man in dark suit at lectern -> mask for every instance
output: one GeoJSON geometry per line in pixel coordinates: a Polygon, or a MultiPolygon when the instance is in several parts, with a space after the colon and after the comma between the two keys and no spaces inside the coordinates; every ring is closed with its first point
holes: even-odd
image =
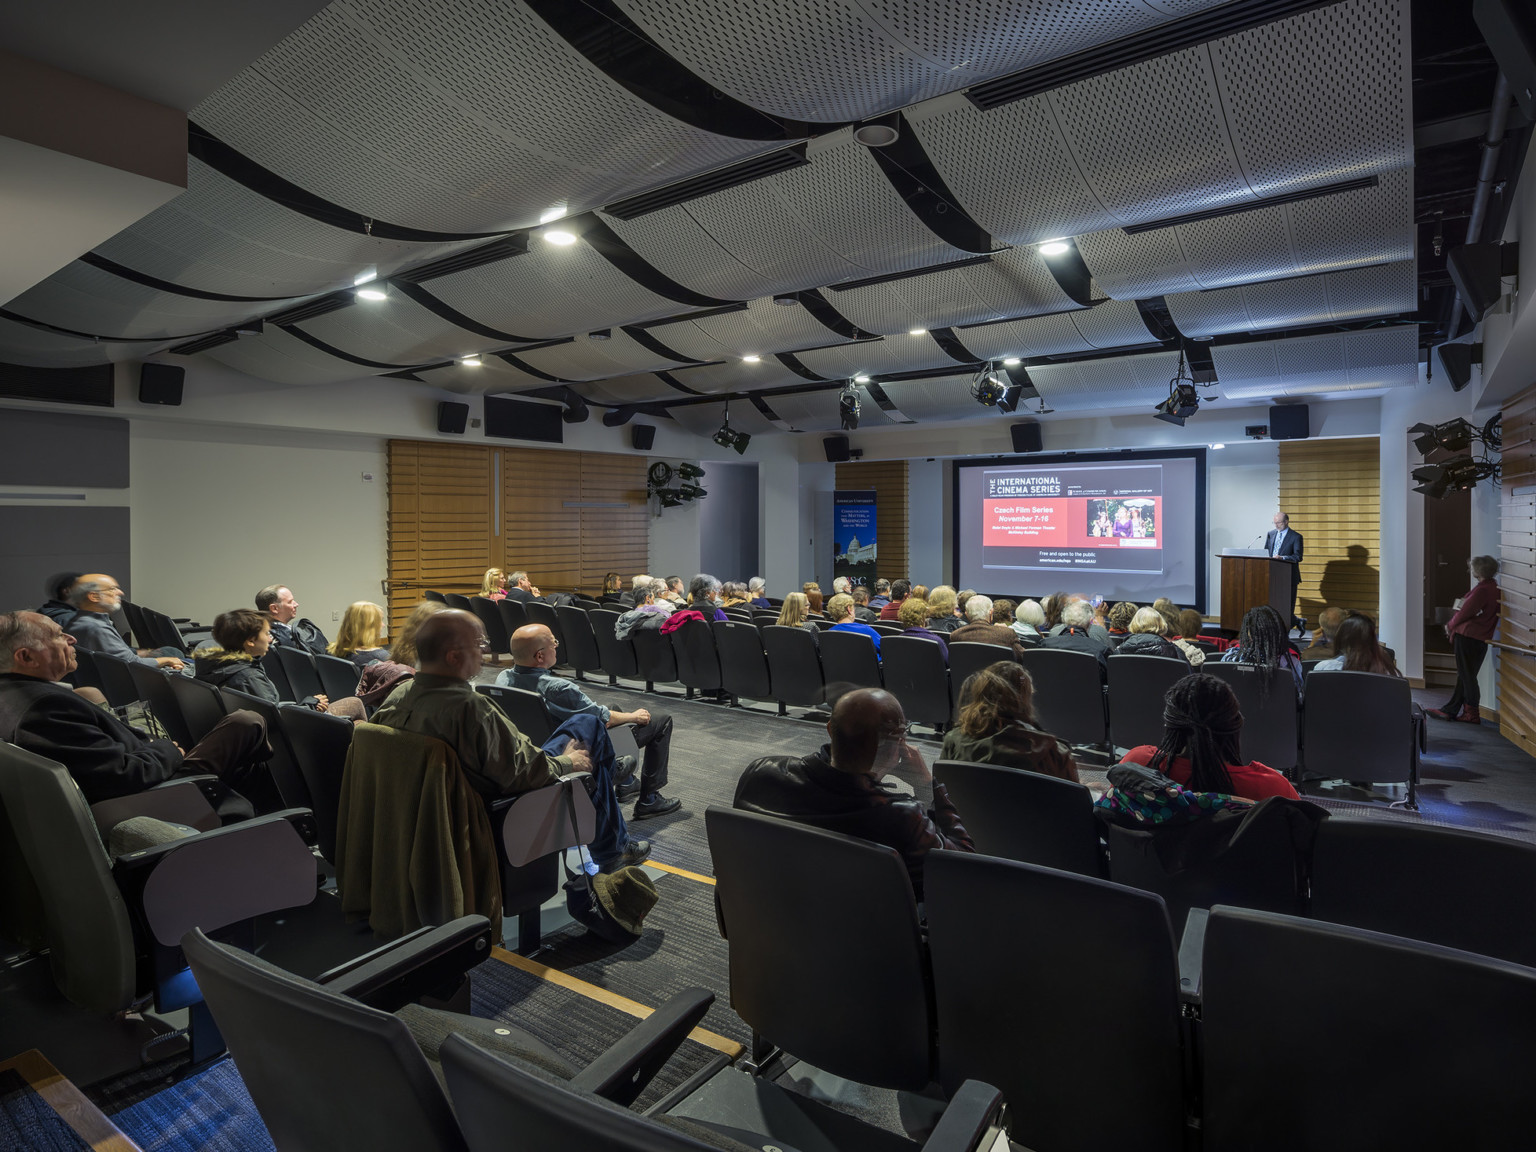
{"type": "Polygon", "coordinates": [[[1303,558],[1303,536],[1289,528],[1289,518],[1285,512],[1277,512],[1273,518],[1274,529],[1267,534],[1265,540],[1265,550],[1272,557],[1291,562],[1291,616],[1294,623],[1296,596],[1300,581],[1299,565],[1303,558]]]}

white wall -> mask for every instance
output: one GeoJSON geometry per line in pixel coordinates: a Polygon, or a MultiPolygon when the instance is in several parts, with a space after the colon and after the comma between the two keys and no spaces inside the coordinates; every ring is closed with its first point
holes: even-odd
{"type": "Polygon", "coordinates": [[[945,475],[950,463],[933,458],[922,458],[910,460],[908,480],[908,575],[913,582],[931,587],[945,582],[951,569],[946,562],[948,550],[948,523],[945,475]]]}
{"type": "Polygon", "coordinates": [[[1272,518],[1278,507],[1278,470],[1279,446],[1278,442],[1242,440],[1229,443],[1222,449],[1207,452],[1207,512],[1209,531],[1207,546],[1207,615],[1220,618],[1220,552],[1227,548],[1252,547],[1255,534],[1260,536],[1257,546],[1263,546],[1262,534],[1272,526],[1272,518]]]}

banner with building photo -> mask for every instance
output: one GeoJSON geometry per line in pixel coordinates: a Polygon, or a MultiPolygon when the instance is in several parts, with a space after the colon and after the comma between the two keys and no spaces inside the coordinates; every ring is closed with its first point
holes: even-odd
{"type": "Polygon", "coordinates": [[[877,523],[876,490],[839,490],[834,492],[833,523],[833,577],[848,576],[856,585],[864,584],[872,588],[876,577],[876,531],[877,523]]]}

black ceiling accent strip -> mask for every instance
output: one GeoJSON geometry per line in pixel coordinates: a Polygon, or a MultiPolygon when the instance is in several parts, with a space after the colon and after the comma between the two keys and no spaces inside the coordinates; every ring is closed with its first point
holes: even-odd
{"type": "Polygon", "coordinates": [[[117,276],[157,290],[193,298],[224,302],[255,303],[279,302],[297,298],[293,296],[273,297],[258,297],[215,293],[176,284],[127,267],[93,252],[88,252],[77,258],[82,262],[117,276]]]}
{"type": "Polygon", "coordinates": [[[974,86],[965,94],[978,109],[987,110],[1081,80],[1113,71],[1334,3],[1337,0],[1241,0],[1078,52],[1044,64],[974,86]]]}
{"type": "Polygon", "coordinates": [[[764,398],[760,394],[754,393],[749,396],[749,400],[757,411],[765,417],[769,422],[782,431],[797,433],[801,431],[788,422],[769,406],[764,398]]]}
{"type": "Polygon", "coordinates": [[[528,232],[517,232],[481,246],[445,256],[390,276],[391,281],[418,283],[499,262],[528,252],[528,232]]]}
{"type": "Polygon", "coordinates": [[[650,329],[691,320],[704,319],[748,310],[749,306],[748,302],[736,302],[718,307],[685,313],[653,320],[638,322],[627,327],[650,329]]]}
{"type": "Polygon", "coordinates": [[[863,344],[883,341],[887,338],[879,335],[856,340],[839,341],[811,346],[803,346],[789,350],[790,355],[800,356],[805,353],[830,349],[843,349],[863,344]]]}
{"type": "Polygon", "coordinates": [[[382,374],[384,378],[394,378],[426,383],[412,370],[401,371],[382,374]]]}
{"type": "Polygon", "coordinates": [[[1092,290],[1092,275],[1075,244],[1065,254],[1041,258],[1058,285],[1067,296],[1076,302],[1086,306],[1093,303],[1092,290]]]}
{"type": "Polygon", "coordinates": [[[0,317],[23,325],[54,334],[104,343],[162,344],[167,342],[197,338],[219,330],[215,329],[183,336],[167,336],[148,338],[117,337],[69,329],[26,317],[0,307],[0,317]]]}
{"type": "Polygon", "coordinates": [[[869,148],[870,152],[889,182],[914,214],[940,239],[964,251],[986,254],[999,247],[992,236],[961,206],[924,150],[919,139],[900,113],[895,116],[898,137],[891,145],[869,148]]]}
{"type": "Polygon", "coordinates": [[[351,291],[340,291],[308,301],[265,317],[267,322],[282,325],[294,324],[319,317],[352,306],[356,301],[351,291]]]}
{"type": "Polygon", "coordinates": [[[793,294],[818,322],[833,332],[851,339],[866,339],[879,338],[879,334],[863,330],[846,318],[816,289],[807,289],[793,294]]]}
{"type": "Polygon", "coordinates": [[[878,383],[872,382],[864,386],[867,392],[881,410],[898,418],[896,422],[906,424],[914,424],[918,422],[902,412],[878,383]]]}
{"type": "Polygon", "coordinates": [[[1163,296],[1158,296],[1145,299],[1140,299],[1135,302],[1141,318],[1149,333],[1155,338],[1166,343],[1180,340],[1182,335],[1173,319],[1163,296]]]}
{"type": "Polygon", "coordinates": [[[637,325],[620,326],[622,331],[643,347],[657,355],[676,362],[697,364],[704,363],[698,359],[683,355],[660,341],[644,328],[637,325]]]}
{"type": "Polygon", "coordinates": [[[546,339],[533,342],[511,351],[519,354],[544,348],[560,346],[574,342],[575,338],[571,336],[546,339]]]}
{"type": "Polygon", "coordinates": [[[1121,230],[1125,235],[1133,235],[1195,222],[1254,211],[1285,204],[1313,199],[1350,191],[1379,186],[1379,176],[1372,175],[1312,189],[1287,193],[1227,206],[1135,225],[1124,226],[1121,230]]]}
{"type": "Polygon", "coordinates": [[[0,363],[0,397],[111,408],[115,407],[114,364],[104,362],[96,365],[53,368],[0,363]]]}
{"type": "Polygon", "coordinates": [[[252,191],[291,210],[340,229],[385,239],[431,243],[493,238],[507,235],[508,231],[468,233],[452,233],[417,229],[371,218],[332,203],[296,185],[245,156],[194,122],[189,121],[189,154],[252,191]]]}
{"type": "Polygon", "coordinates": [[[462,329],[496,340],[527,344],[536,343],[538,338],[521,336],[503,331],[481,323],[456,309],[417,283],[391,279],[390,286],[410,300],[462,329]]]}
{"type": "MultiPolygon", "coordinates": [[[[1074,307],[1037,313],[1032,313],[963,324],[953,325],[958,331],[1017,322],[1022,320],[1039,319],[1061,315],[1069,315],[1085,310],[1084,307],[1074,307]]],[[[1096,307],[1108,302],[1106,298],[1091,301],[1086,308],[1096,307]]]]}
{"type": "Polygon", "coordinates": [[[611,203],[603,208],[607,214],[621,220],[629,220],[805,165],[809,162],[805,154],[806,145],[798,145],[757,156],[681,181],[611,203]]]}
{"type": "Polygon", "coordinates": [[[664,383],[676,390],[697,397],[701,397],[707,395],[683,384],[668,371],[655,371],[654,375],[664,383]]]}
{"type": "Polygon", "coordinates": [[[538,369],[527,363],[511,352],[502,351],[495,353],[496,356],[512,366],[536,378],[554,383],[565,384],[571,382],[538,369]]]}
{"type": "Polygon", "coordinates": [[[897,372],[875,374],[874,379],[875,383],[898,382],[957,376],[969,376],[982,366],[982,361],[963,366],[905,370],[897,372]]]}
{"type": "Polygon", "coordinates": [[[374,361],[348,353],[330,344],[292,324],[277,325],[285,332],[321,351],[336,358],[362,366],[392,371],[407,370],[424,370],[448,366],[452,361],[445,361],[413,365],[392,364],[374,361]]]}
{"type": "Polygon", "coordinates": [[[950,327],[930,329],[930,334],[943,351],[958,363],[972,364],[978,363],[982,359],[966,348],[950,327]]]}
{"type": "Polygon", "coordinates": [[[656,294],[686,305],[709,308],[740,303],[709,296],[691,290],[678,283],[651,265],[632,249],[595,213],[586,213],[571,221],[581,238],[620,271],[642,286],[656,294]]]}
{"type": "Polygon", "coordinates": [[[1191,342],[1183,344],[1183,350],[1192,379],[1197,384],[1208,384],[1217,382],[1218,378],[1211,352],[1211,345],[1207,342],[1191,342]]]}
{"type": "Polygon", "coordinates": [[[612,80],[662,112],[696,128],[737,139],[764,140],[788,139],[809,134],[805,125],[766,114],[714,87],[664,50],[612,0],[584,0],[579,4],[566,0],[527,0],[528,5],[555,31],[612,80]]]}
{"type": "Polygon", "coordinates": [[[788,369],[807,380],[820,382],[828,379],[822,375],[813,371],[796,358],[792,353],[775,353],[775,358],[788,369]]]}
{"type": "Polygon", "coordinates": [[[837,292],[904,280],[982,264],[990,263],[994,257],[990,254],[984,254],[912,270],[896,272],[841,282],[827,286],[827,290],[837,292]]]}
{"type": "Polygon", "coordinates": [[[1020,399],[1033,399],[1039,396],[1038,390],[1029,376],[1026,368],[1022,363],[1014,366],[1005,366],[1004,370],[1010,380],[1012,385],[1020,388],[1020,399]]]}
{"type": "Polygon", "coordinates": [[[193,355],[239,340],[238,336],[231,328],[190,342],[173,347],[167,350],[173,354],[188,356],[193,355]]]}

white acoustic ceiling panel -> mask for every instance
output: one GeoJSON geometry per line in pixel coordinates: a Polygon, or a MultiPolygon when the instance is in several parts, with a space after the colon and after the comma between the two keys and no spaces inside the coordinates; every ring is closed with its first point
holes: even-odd
{"type": "Polygon", "coordinates": [[[580,394],[596,402],[617,405],[676,400],[682,395],[655,375],[646,373],[629,376],[614,377],[579,385],[576,389],[580,394]]]}
{"type": "Polygon", "coordinates": [[[1049,408],[1061,411],[1130,407],[1145,404],[1150,408],[1168,396],[1170,380],[1178,369],[1178,352],[1159,352],[1061,364],[1032,366],[1029,370],[1030,378],[1049,408]]]}
{"type": "Polygon", "coordinates": [[[453,232],[486,231],[533,225],[547,208],[561,202],[578,211],[782,145],[720,137],[670,118],[612,81],[524,5],[514,0],[466,0],[426,7],[408,0],[336,0],[194,110],[191,118],[242,153],[306,190],[354,211],[404,226],[453,232]]]}
{"type": "Polygon", "coordinates": [[[729,5],[707,0],[617,0],[627,14],[670,53],[720,89],[753,106],[788,118],[832,122],[863,118],[1135,34],[1173,17],[1215,6],[1223,0],[969,0],[963,3],[928,0],[769,0],[748,5],[729,5]]]}
{"type": "Polygon", "coordinates": [[[828,343],[843,339],[820,322],[801,304],[776,305],[770,297],[748,301],[748,308],[650,328],[650,334],[667,347],[700,360],[713,360],[750,354],[761,355],[828,343]]]}
{"type": "Polygon", "coordinates": [[[187,191],[98,247],[95,252],[132,270],[187,287],[215,293],[261,297],[295,297],[347,286],[361,269],[376,267],[381,275],[470,246],[472,242],[429,244],[379,239],[327,225],[272,202],[189,156],[187,191]]]}
{"type": "Polygon", "coordinates": [[[160,291],[75,260],[6,305],[7,309],[35,320],[97,335],[185,340],[200,332],[223,328],[239,320],[287,306],[285,302],[262,305],[203,300],[160,291]]]}
{"type": "Polygon", "coordinates": [[[1411,168],[1381,174],[1377,185],[1130,235],[1117,228],[1078,237],[1078,247],[1098,286],[1110,297],[1129,300],[1412,259],[1414,252],[1411,168]]]}
{"type": "MultiPolygon", "coordinates": [[[[702,436],[710,436],[722,426],[727,416],[727,405],[720,403],[678,405],[670,410],[672,417],[686,430],[702,436]]],[[[749,401],[737,400],[728,405],[729,424],[733,430],[754,435],[764,435],[777,430],[749,401]]],[[[707,474],[700,483],[708,491],[709,479],[707,474]]],[[[732,453],[730,449],[721,449],[722,460],[732,453]]]]}
{"type": "Polygon", "coordinates": [[[480,367],[468,367],[457,362],[439,368],[419,371],[414,374],[420,379],[435,387],[464,394],[508,393],[539,388],[551,387],[550,383],[524,372],[494,356],[484,356],[480,367]]]}
{"type": "Polygon", "coordinates": [[[1414,311],[1417,306],[1415,261],[1409,260],[1331,273],[1200,292],[1170,295],[1165,300],[1178,330],[1188,336],[1208,336],[1240,332],[1254,332],[1339,322],[1414,311]]]}
{"type": "Polygon", "coordinates": [[[282,384],[311,385],[335,383],[379,374],[380,370],[360,366],[320,351],[277,327],[269,326],[258,336],[247,337],[210,349],[206,355],[237,370],[258,378],[282,384]]]}
{"type": "MultiPolygon", "coordinates": [[[[839,405],[841,391],[836,388],[819,391],[768,397],[764,400],[778,416],[797,430],[809,432],[841,432],[841,419],[839,405]]],[[[864,389],[860,389],[860,429],[889,426],[893,421],[879,407],[864,389]]]]}
{"type": "Polygon", "coordinates": [[[1211,348],[1223,396],[1234,399],[1327,394],[1413,386],[1418,377],[1418,339],[1415,325],[1401,325],[1353,332],[1324,334],[1211,348]]]}
{"type": "Polygon", "coordinates": [[[614,328],[607,339],[597,340],[583,333],[566,343],[514,352],[518,358],[536,369],[565,380],[590,380],[677,367],[687,362],[661,356],[636,341],[620,329],[614,328]]]}
{"type": "Polygon", "coordinates": [[[922,380],[891,382],[881,386],[888,397],[907,418],[920,422],[971,419],[978,417],[996,416],[996,410],[983,407],[970,394],[971,377],[967,374],[922,380]]]}
{"type": "Polygon", "coordinates": [[[1035,248],[1023,247],[997,251],[988,262],[849,289],[825,291],[824,295],[841,314],[866,331],[887,335],[905,332],[915,326],[931,328],[1070,309],[1078,306],[1059,286],[1035,248]]]}
{"type": "Polygon", "coordinates": [[[984,359],[1000,359],[1015,356],[1043,356],[1092,351],[1092,346],[1072,321],[1071,314],[1061,314],[1008,321],[959,330],[957,334],[966,347],[984,359]]]}
{"type": "MultiPolygon", "coordinates": [[[[744,263],[729,252],[679,205],[665,208],[627,220],[599,213],[604,222],[648,263],[675,281],[695,291],[723,300],[745,300],[771,294],[775,290],[760,272],[744,263]]],[[[817,281],[812,280],[793,288],[813,286],[817,281]]]]}
{"type": "Polygon", "coordinates": [[[951,95],[907,113],[925,148],[962,204],[997,237],[1019,245],[1239,204],[1270,195],[1313,188],[1412,165],[1406,0],[1349,0],[985,111],[951,95]],[[1332,66],[1337,76],[1315,76],[1332,66]]]}
{"type": "Polygon", "coordinates": [[[862,373],[872,374],[911,371],[955,366],[956,361],[941,348],[930,334],[911,335],[903,333],[878,340],[867,341],[797,353],[796,358],[809,369],[827,379],[850,378],[862,373]]]}
{"type": "Polygon", "coordinates": [[[334,347],[360,358],[403,367],[455,358],[484,350],[491,342],[485,337],[457,327],[397,292],[392,292],[385,301],[363,302],[298,323],[296,327],[334,347]]]}
{"type": "Polygon", "coordinates": [[[422,288],[479,323],[520,336],[547,339],[676,314],[682,306],[635,283],[584,242],[561,248],[534,237],[526,254],[423,282],[422,288]]]}
{"type": "Polygon", "coordinates": [[[806,383],[805,379],[771,358],[764,358],[760,363],[750,364],[734,361],[680,368],[670,373],[673,378],[688,388],[701,393],[748,391],[806,383]]]}
{"type": "Polygon", "coordinates": [[[1067,317],[1079,331],[1090,346],[1099,349],[1110,349],[1156,342],[1143,319],[1134,301],[1108,300],[1092,308],[1069,313],[1067,317]]]}
{"type": "Polygon", "coordinates": [[[99,344],[38,329],[0,317],[0,363],[39,367],[78,367],[136,358],[145,354],[145,345],[99,344]]]}

